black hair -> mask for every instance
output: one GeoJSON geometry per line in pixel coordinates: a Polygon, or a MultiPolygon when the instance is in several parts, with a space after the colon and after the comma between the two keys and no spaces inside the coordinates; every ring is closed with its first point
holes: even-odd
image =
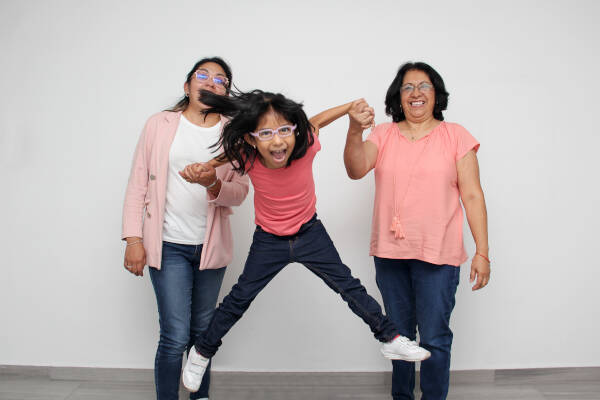
{"type": "MultiPolygon", "coordinates": [[[[192,68],[188,73],[186,77],[186,82],[190,84],[196,70],[202,65],[206,63],[211,62],[218,64],[224,71],[228,81],[226,88],[227,95],[230,91],[232,83],[232,74],[230,66],[220,57],[206,57],[196,62],[192,68]]],[[[165,111],[184,111],[188,107],[189,103],[189,98],[185,95],[173,106],[165,111]]]]}
{"type": "Polygon", "coordinates": [[[228,122],[225,126],[219,141],[212,147],[217,148],[222,146],[225,157],[230,161],[236,171],[243,174],[247,172],[253,165],[258,153],[256,149],[244,140],[245,135],[256,130],[259,120],[263,115],[271,110],[279,114],[296,126],[295,139],[295,145],[286,165],[287,168],[294,161],[306,155],[307,149],[314,144],[313,129],[300,103],[295,102],[278,93],[273,93],[256,90],[248,92],[231,92],[229,96],[222,96],[202,89],[199,100],[210,108],[204,111],[210,113],[217,113],[229,118],[228,122]]]}
{"type": "Polygon", "coordinates": [[[406,118],[401,106],[401,97],[400,90],[404,76],[408,71],[415,70],[421,71],[427,74],[435,90],[435,103],[433,113],[434,118],[443,122],[444,118],[442,111],[447,109],[449,93],[446,90],[442,77],[429,65],[423,62],[407,62],[400,67],[394,79],[388,89],[385,100],[385,110],[386,114],[391,116],[394,122],[399,122],[405,120],[406,118]]]}

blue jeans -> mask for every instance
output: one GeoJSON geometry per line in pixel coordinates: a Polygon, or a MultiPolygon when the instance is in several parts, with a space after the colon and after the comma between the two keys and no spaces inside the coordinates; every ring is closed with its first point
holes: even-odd
{"type": "Polygon", "coordinates": [[[369,295],[358,279],[353,277],[348,267],[343,264],[334,245],[321,222],[315,215],[311,220],[304,224],[296,234],[288,236],[279,236],[266,232],[259,227],[256,228],[245,267],[237,282],[216,310],[207,330],[194,345],[199,353],[206,357],[211,357],[215,354],[222,342],[221,340],[234,324],[239,320],[262,289],[288,264],[294,262],[301,263],[326,283],[331,289],[340,294],[352,311],[366,322],[377,339],[383,342],[393,339],[398,332],[392,321],[383,315],[380,305],[369,295]]]}
{"type": "MultiPolygon", "coordinates": [[[[158,400],[177,400],[182,366],[182,359],[184,351],[188,350],[206,328],[213,314],[226,268],[206,270],[199,270],[202,245],[186,245],[163,242],[161,269],[149,268],[151,280],[155,291],[159,314],[160,336],[155,359],[155,381],[158,400]]],[[[207,397],[210,383],[210,373],[206,373],[199,391],[190,395],[191,399],[207,397]]]]}
{"type": "MultiPolygon", "coordinates": [[[[453,335],[449,325],[450,317],[455,304],[455,295],[459,280],[460,267],[446,265],[436,265],[419,260],[390,259],[375,257],[376,281],[382,295],[386,313],[394,322],[402,335],[414,340],[418,325],[421,346],[431,352],[431,357],[421,363],[420,376],[420,384],[423,400],[446,400],[449,384],[450,353],[453,335]]],[[[403,361],[393,361],[392,390],[393,399],[414,399],[415,373],[415,364],[403,361]]]]}

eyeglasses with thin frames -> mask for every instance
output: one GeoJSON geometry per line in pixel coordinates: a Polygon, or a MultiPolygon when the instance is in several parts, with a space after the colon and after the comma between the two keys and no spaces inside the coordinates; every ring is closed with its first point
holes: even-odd
{"type": "Polygon", "coordinates": [[[298,125],[283,125],[276,129],[263,129],[256,132],[250,132],[249,134],[257,138],[262,141],[266,141],[271,140],[276,133],[280,138],[291,136],[294,132],[297,126],[298,125]]]}
{"type": "Polygon", "coordinates": [[[422,82],[416,86],[412,84],[409,83],[404,85],[400,88],[401,93],[405,93],[406,94],[414,92],[415,89],[418,88],[420,92],[430,92],[435,87],[431,84],[426,82],[422,82]]]}
{"type": "Polygon", "coordinates": [[[228,82],[229,82],[227,78],[222,76],[223,75],[212,75],[208,73],[209,72],[203,69],[200,69],[195,72],[195,76],[197,80],[201,82],[205,82],[210,79],[211,79],[214,84],[218,86],[220,86],[224,88],[227,88],[228,82]]]}

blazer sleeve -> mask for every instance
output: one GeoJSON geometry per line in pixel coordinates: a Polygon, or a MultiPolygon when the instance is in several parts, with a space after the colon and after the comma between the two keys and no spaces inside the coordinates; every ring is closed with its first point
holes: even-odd
{"type": "Polygon", "coordinates": [[[213,197],[209,192],[208,197],[208,202],[218,206],[230,207],[241,205],[248,193],[249,187],[249,179],[247,174],[242,175],[234,171],[232,165],[228,163],[217,168],[217,175],[221,180],[221,189],[217,197],[213,197]]]}
{"type": "Polygon", "coordinates": [[[148,120],[141,134],[136,147],[134,155],[125,197],[123,209],[122,228],[121,238],[124,239],[128,237],[143,237],[143,215],[146,204],[146,198],[148,189],[149,169],[149,138],[153,125],[152,120],[148,120]]]}

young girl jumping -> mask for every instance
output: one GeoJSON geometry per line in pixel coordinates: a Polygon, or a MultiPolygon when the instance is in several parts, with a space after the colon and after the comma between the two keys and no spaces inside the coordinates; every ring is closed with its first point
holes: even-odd
{"type": "Polygon", "coordinates": [[[187,181],[196,182],[220,163],[231,162],[237,172],[248,174],[254,187],[255,221],[257,225],[244,269],[237,282],[216,310],[206,331],[196,342],[189,354],[183,373],[183,385],[192,392],[198,389],[210,358],[216,353],[224,336],[241,317],[261,290],[289,263],[301,263],[320,278],[346,301],[351,310],[368,324],[376,339],[383,343],[381,351],[386,358],[418,362],[429,357],[430,353],[405,337],[399,335],[396,327],[382,312],[379,304],[366,291],[360,281],[352,276],[349,268],[343,264],[333,243],[316,214],[316,199],[312,168],[314,157],[321,147],[318,137],[319,129],[350,112],[366,128],[373,122],[373,110],[362,100],[329,109],[308,120],[300,104],[286,98],[282,95],[256,90],[227,97],[202,91],[201,101],[213,112],[232,118],[222,132],[219,143],[225,153],[210,163],[189,165],[180,173],[187,181]]]}

